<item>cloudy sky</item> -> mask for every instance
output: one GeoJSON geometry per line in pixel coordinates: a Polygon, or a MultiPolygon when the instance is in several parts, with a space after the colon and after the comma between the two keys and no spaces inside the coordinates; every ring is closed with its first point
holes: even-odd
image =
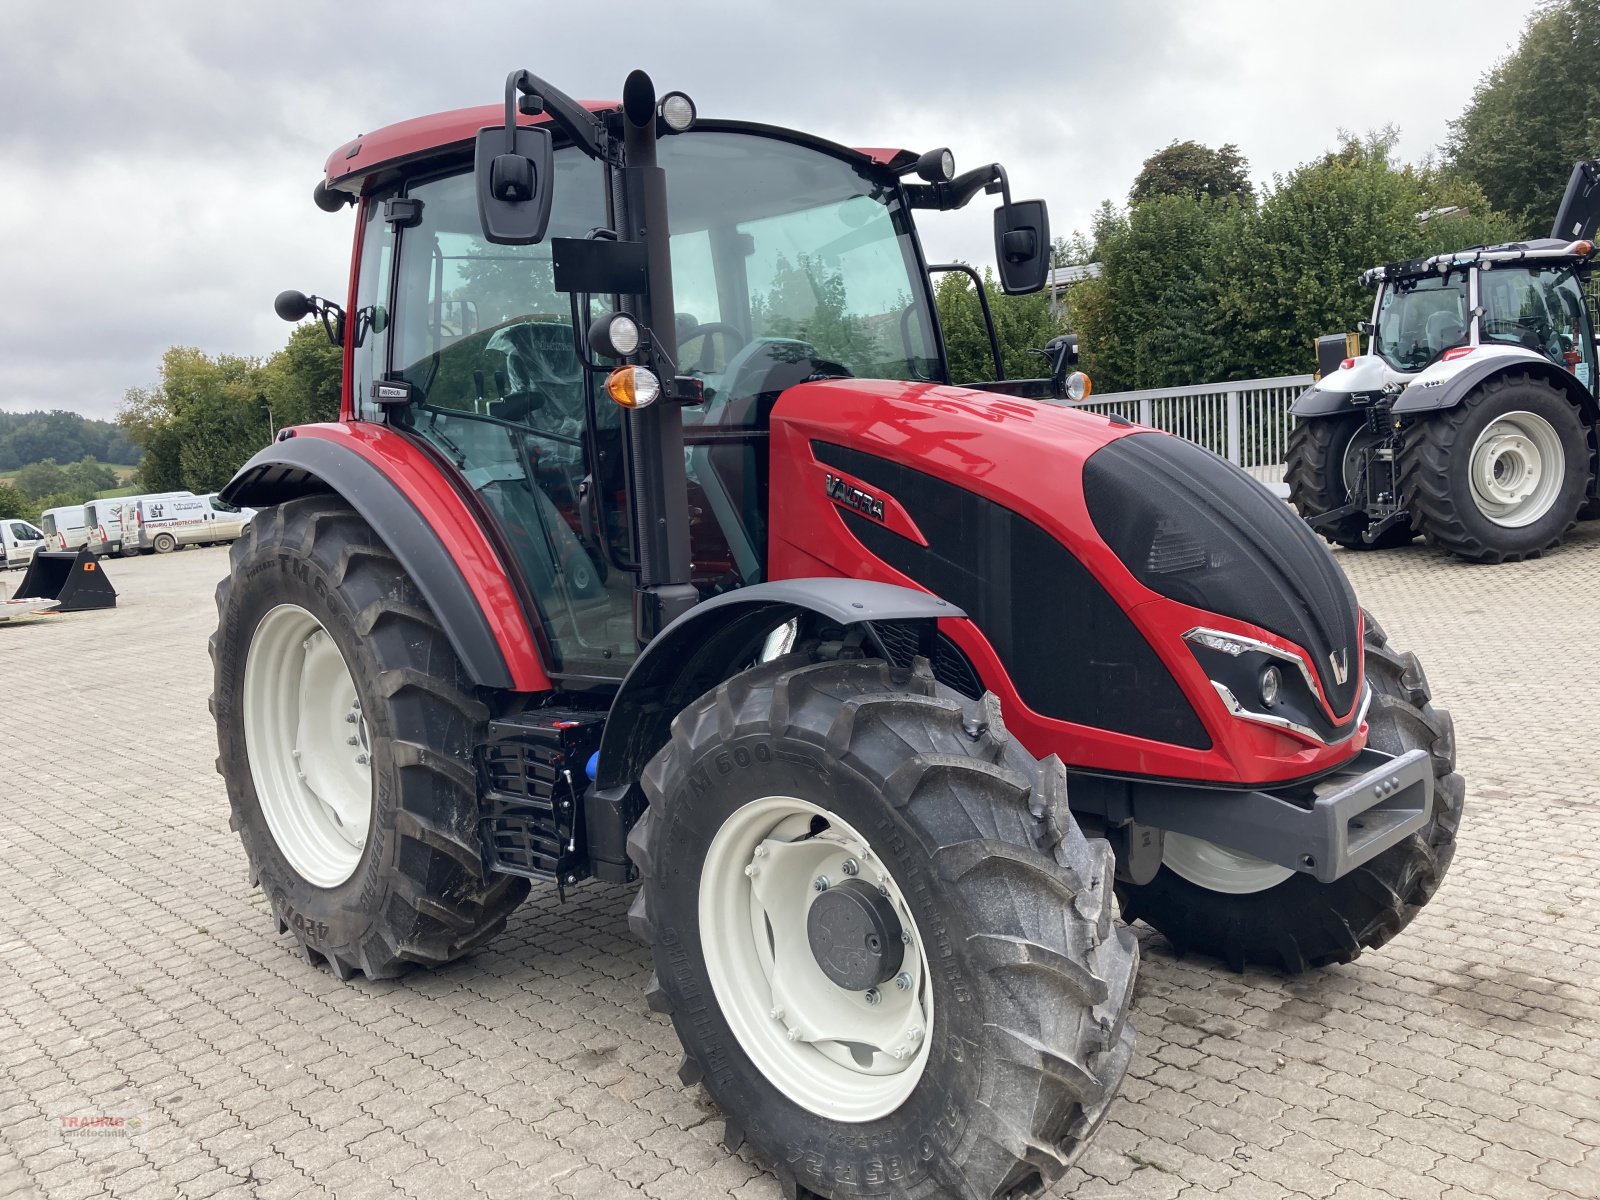
{"type": "MultiPolygon", "coordinates": [[[[526,66],[577,97],[616,95],[627,69],[644,66],[662,89],[688,90],[703,113],[802,128],[851,145],[952,146],[959,168],[997,159],[1007,164],[1015,195],[1047,197],[1056,233],[1084,227],[1102,198],[1123,198],[1144,157],[1175,139],[1237,143],[1262,182],[1329,148],[1340,131],[1399,125],[1402,157],[1417,159],[1441,143],[1484,72],[1513,46],[1533,4],[1491,0],[1121,0],[786,0],[676,0],[662,5],[529,2],[293,0],[241,4],[213,0],[0,0],[0,409],[61,408],[110,417],[128,387],[153,383],[162,350],[183,343],[213,353],[270,354],[288,335],[270,302],[286,286],[343,299],[352,216],[322,214],[309,200],[328,151],[357,134],[423,112],[498,101],[507,70],[526,66]]],[[[981,198],[964,214],[927,214],[923,229],[931,258],[990,259],[988,211],[981,198]]]]}

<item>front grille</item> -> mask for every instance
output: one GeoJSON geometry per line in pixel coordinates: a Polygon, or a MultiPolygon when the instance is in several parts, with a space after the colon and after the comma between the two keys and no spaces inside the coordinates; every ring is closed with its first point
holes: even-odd
{"type": "MultiPolygon", "coordinates": [[[[985,690],[974,668],[962,650],[943,632],[936,634],[931,668],[936,681],[971,699],[980,699],[985,690]]],[[[890,660],[897,667],[909,668],[920,650],[921,638],[916,621],[880,621],[872,624],[890,660]]]]}
{"type": "Polygon", "coordinates": [[[1309,652],[1337,716],[1348,713],[1360,687],[1360,670],[1352,670],[1341,685],[1326,668],[1334,652],[1360,664],[1359,609],[1350,585],[1329,551],[1288,506],[1238,468],[1201,447],[1175,437],[1152,433],[1123,437],[1095,452],[1084,466],[1084,490],[1095,529],[1139,581],[1153,591],[1193,607],[1242,620],[1274,632],[1309,652]]]}

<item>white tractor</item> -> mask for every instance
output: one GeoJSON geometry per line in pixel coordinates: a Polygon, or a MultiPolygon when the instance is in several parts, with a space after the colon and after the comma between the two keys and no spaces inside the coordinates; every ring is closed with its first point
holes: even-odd
{"type": "Polygon", "coordinates": [[[1295,401],[1287,473],[1292,504],[1329,541],[1354,549],[1376,549],[1405,544],[1420,534],[1429,544],[1469,560],[1494,563],[1535,557],[1559,544],[1582,515],[1597,515],[1597,343],[1584,286],[1594,267],[1593,229],[1600,212],[1600,162],[1583,162],[1574,171],[1551,238],[1477,248],[1373,268],[1361,280],[1377,292],[1371,321],[1362,323],[1368,353],[1343,359],[1295,401]]]}

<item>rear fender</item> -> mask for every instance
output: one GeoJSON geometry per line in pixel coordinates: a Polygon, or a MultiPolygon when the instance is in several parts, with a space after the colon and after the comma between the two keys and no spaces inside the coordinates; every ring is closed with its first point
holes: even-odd
{"type": "Polygon", "coordinates": [[[1544,380],[1566,394],[1589,424],[1596,420],[1595,397],[1570,373],[1536,353],[1518,348],[1495,348],[1495,352],[1480,357],[1476,353],[1464,365],[1452,370],[1456,362],[1434,364],[1400,394],[1392,409],[1395,416],[1419,415],[1447,410],[1460,404],[1481,384],[1500,375],[1524,374],[1544,380]]]}
{"type": "Polygon", "coordinates": [[[234,506],[260,508],[305,495],[328,491],[339,495],[373,527],[421,592],[473,680],[481,686],[522,691],[548,691],[552,687],[511,579],[469,505],[426,453],[396,432],[367,423],[299,426],[251,457],[219,495],[234,506]]]}

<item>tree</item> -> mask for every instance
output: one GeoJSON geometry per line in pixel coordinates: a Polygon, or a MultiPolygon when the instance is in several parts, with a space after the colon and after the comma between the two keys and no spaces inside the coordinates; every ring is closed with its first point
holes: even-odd
{"type": "Polygon", "coordinates": [[[15,486],[28,497],[34,499],[48,494],[67,490],[71,484],[66,472],[52,457],[30,464],[17,472],[14,478],[15,486]]]}
{"type": "Polygon", "coordinates": [[[269,359],[262,371],[261,389],[275,427],[336,420],[339,409],[343,362],[342,348],[331,344],[319,323],[304,323],[294,329],[286,346],[269,359]]]}
{"type": "Polygon", "coordinates": [[[68,490],[83,496],[85,500],[93,498],[101,492],[117,488],[119,482],[116,472],[100,462],[92,455],[86,455],[81,459],[63,469],[68,481],[68,490]]]}
{"type": "Polygon", "coordinates": [[[32,510],[31,500],[18,488],[8,483],[0,483],[0,519],[23,518],[32,510]]]}
{"type": "Polygon", "coordinates": [[[1600,80],[1593,65],[1600,54],[1600,0],[1546,0],[1532,14],[1516,49],[1484,76],[1466,110],[1452,125],[1447,148],[1452,165],[1480,188],[1494,207],[1510,215],[1522,236],[1547,236],[1574,162],[1600,150],[1600,80]]]}
{"type": "Polygon", "coordinates": [[[1177,196],[1192,200],[1207,197],[1214,200],[1229,199],[1246,202],[1253,198],[1253,188],[1247,176],[1248,164],[1234,144],[1226,144],[1215,150],[1194,141],[1175,141],[1145,160],[1129,194],[1129,205],[1134,206],[1163,196],[1177,196]]]}

